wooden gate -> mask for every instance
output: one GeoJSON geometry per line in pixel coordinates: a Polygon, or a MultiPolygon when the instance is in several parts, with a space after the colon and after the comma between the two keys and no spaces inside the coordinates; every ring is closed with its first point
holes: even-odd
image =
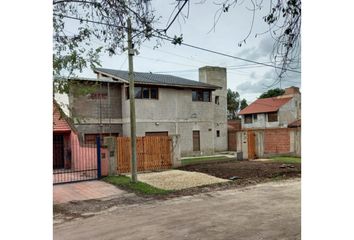
{"type": "MultiPolygon", "coordinates": [[[[164,169],[171,168],[172,164],[171,147],[171,139],[167,136],[146,136],[144,137],[137,137],[137,167],[138,171],[143,171],[164,169]]],[[[130,137],[117,137],[117,168],[119,173],[123,173],[130,172],[131,164],[131,152],[130,137]]]]}
{"type": "Polygon", "coordinates": [[[248,131],[248,159],[255,159],[256,156],[255,151],[255,133],[252,131],[248,131]]]}

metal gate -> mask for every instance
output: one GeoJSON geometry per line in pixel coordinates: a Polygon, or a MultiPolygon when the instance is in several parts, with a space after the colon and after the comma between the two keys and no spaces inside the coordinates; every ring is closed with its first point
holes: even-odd
{"type": "Polygon", "coordinates": [[[53,184],[57,184],[90,180],[99,179],[101,176],[101,144],[99,136],[96,141],[90,142],[80,142],[77,136],[73,136],[64,134],[55,134],[53,137],[53,184]]]}

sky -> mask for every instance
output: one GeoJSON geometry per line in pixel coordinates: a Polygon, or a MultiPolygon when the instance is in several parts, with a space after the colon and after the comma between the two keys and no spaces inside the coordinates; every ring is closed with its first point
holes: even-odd
{"type": "MultiPolygon", "coordinates": [[[[247,7],[251,7],[247,1],[230,9],[228,13],[222,15],[214,29],[214,17],[220,6],[211,1],[207,1],[201,5],[198,0],[190,3],[183,11],[185,18],[179,17],[173,24],[166,34],[171,36],[183,34],[184,42],[192,45],[259,62],[270,62],[270,54],[273,48],[274,40],[267,34],[255,37],[255,35],[267,31],[267,25],[262,18],[269,10],[267,1],[263,2],[264,8],[256,14],[252,31],[245,44],[239,47],[238,43],[246,37],[251,29],[252,13],[247,7]]],[[[251,64],[247,62],[195,49],[185,46],[176,46],[167,41],[162,42],[162,45],[155,49],[156,40],[143,42],[138,50],[139,54],[134,56],[134,71],[170,74],[198,81],[198,68],[205,66],[218,66],[227,68],[227,87],[239,93],[241,98],[245,98],[250,103],[256,99],[260,94],[268,90],[270,85],[276,80],[276,73],[274,68],[251,64]]],[[[169,18],[174,8],[174,0],[153,0],[151,4],[157,15],[161,16],[158,27],[162,28],[166,27],[169,18]]],[[[123,70],[128,70],[127,52],[111,57],[102,54],[101,59],[102,67],[123,70]]],[[[289,72],[282,82],[274,87],[300,86],[301,74],[289,72]]],[[[83,77],[96,77],[92,70],[86,69],[77,75],[83,77]]],[[[70,19],[67,24],[74,29],[76,23],[70,19]]],[[[91,42],[96,46],[99,42],[91,42]]]]}

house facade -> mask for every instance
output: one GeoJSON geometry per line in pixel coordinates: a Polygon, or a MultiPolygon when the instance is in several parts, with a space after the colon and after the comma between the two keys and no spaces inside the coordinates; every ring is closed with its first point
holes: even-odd
{"type": "MultiPolygon", "coordinates": [[[[227,88],[226,68],[208,66],[199,69],[199,81],[194,81],[170,75],[135,72],[135,97],[136,119],[136,136],[167,135],[180,135],[180,141],[181,156],[204,155],[227,150],[227,104],[226,100],[227,88]]],[[[83,137],[86,142],[97,135],[130,136],[130,112],[128,72],[109,69],[96,68],[97,79],[72,79],[72,84],[68,98],[70,114],[78,131],[83,137]],[[84,85],[90,93],[80,93],[84,85]]]]}
{"type": "Polygon", "coordinates": [[[301,156],[301,95],[298,87],[290,87],[285,89],[285,93],[281,96],[270,98],[258,99],[240,112],[242,130],[237,133],[237,151],[242,152],[243,158],[246,159],[252,159],[262,157],[267,157],[277,155],[290,155],[301,156]]]}
{"type": "Polygon", "coordinates": [[[298,87],[290,87],[285,89],[285,93],[281,96],[270,98],[258,99],[252,103],[244,109],[239,112],[241,119],[242,128],[245,129],[273,128],[287,128],[289,124],[297,120],[301,119],[301,95],[298,87]]]}

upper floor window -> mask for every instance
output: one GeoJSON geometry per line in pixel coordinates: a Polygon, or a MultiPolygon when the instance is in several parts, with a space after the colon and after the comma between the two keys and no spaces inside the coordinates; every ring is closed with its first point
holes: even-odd
{"type": "Polygon", "coordinates": [[[215,104],[219,105],[219,96],[215,96],[215,104]]]}
{"type": "MultiPolygon", "coordinates": [[[[137,99],[158,99],[158,88],[156,87],[146,87],[136,86],[134,87],[135,97],[137,99]]],[[[126,87],[126,99],[129,99],[129,87],[126,87]]]]}
{"type": "Polygon", "coordinates": [[[278,116],[277,112],[271,112],[273,113],[268,113],[268,122],[277,122],[278,120],[278,116]]]}
{"type": "Polygon", "coordinates": [[[257,119],[257,115],[259,114],[253,114],[253,119],[256,123],[257,119]]]}
{"type": "Polygon", "coordinates": [[[192,101],[196,101],[211,102],[211,91],[209,90],[192,90],[192,101]]]}
{"type": "Polygon", "coordinates": [[[252,123],[253,122],[252,118],[252,114],[247,114],[245,115],[244,116],[244,123],[252,123]]]}

